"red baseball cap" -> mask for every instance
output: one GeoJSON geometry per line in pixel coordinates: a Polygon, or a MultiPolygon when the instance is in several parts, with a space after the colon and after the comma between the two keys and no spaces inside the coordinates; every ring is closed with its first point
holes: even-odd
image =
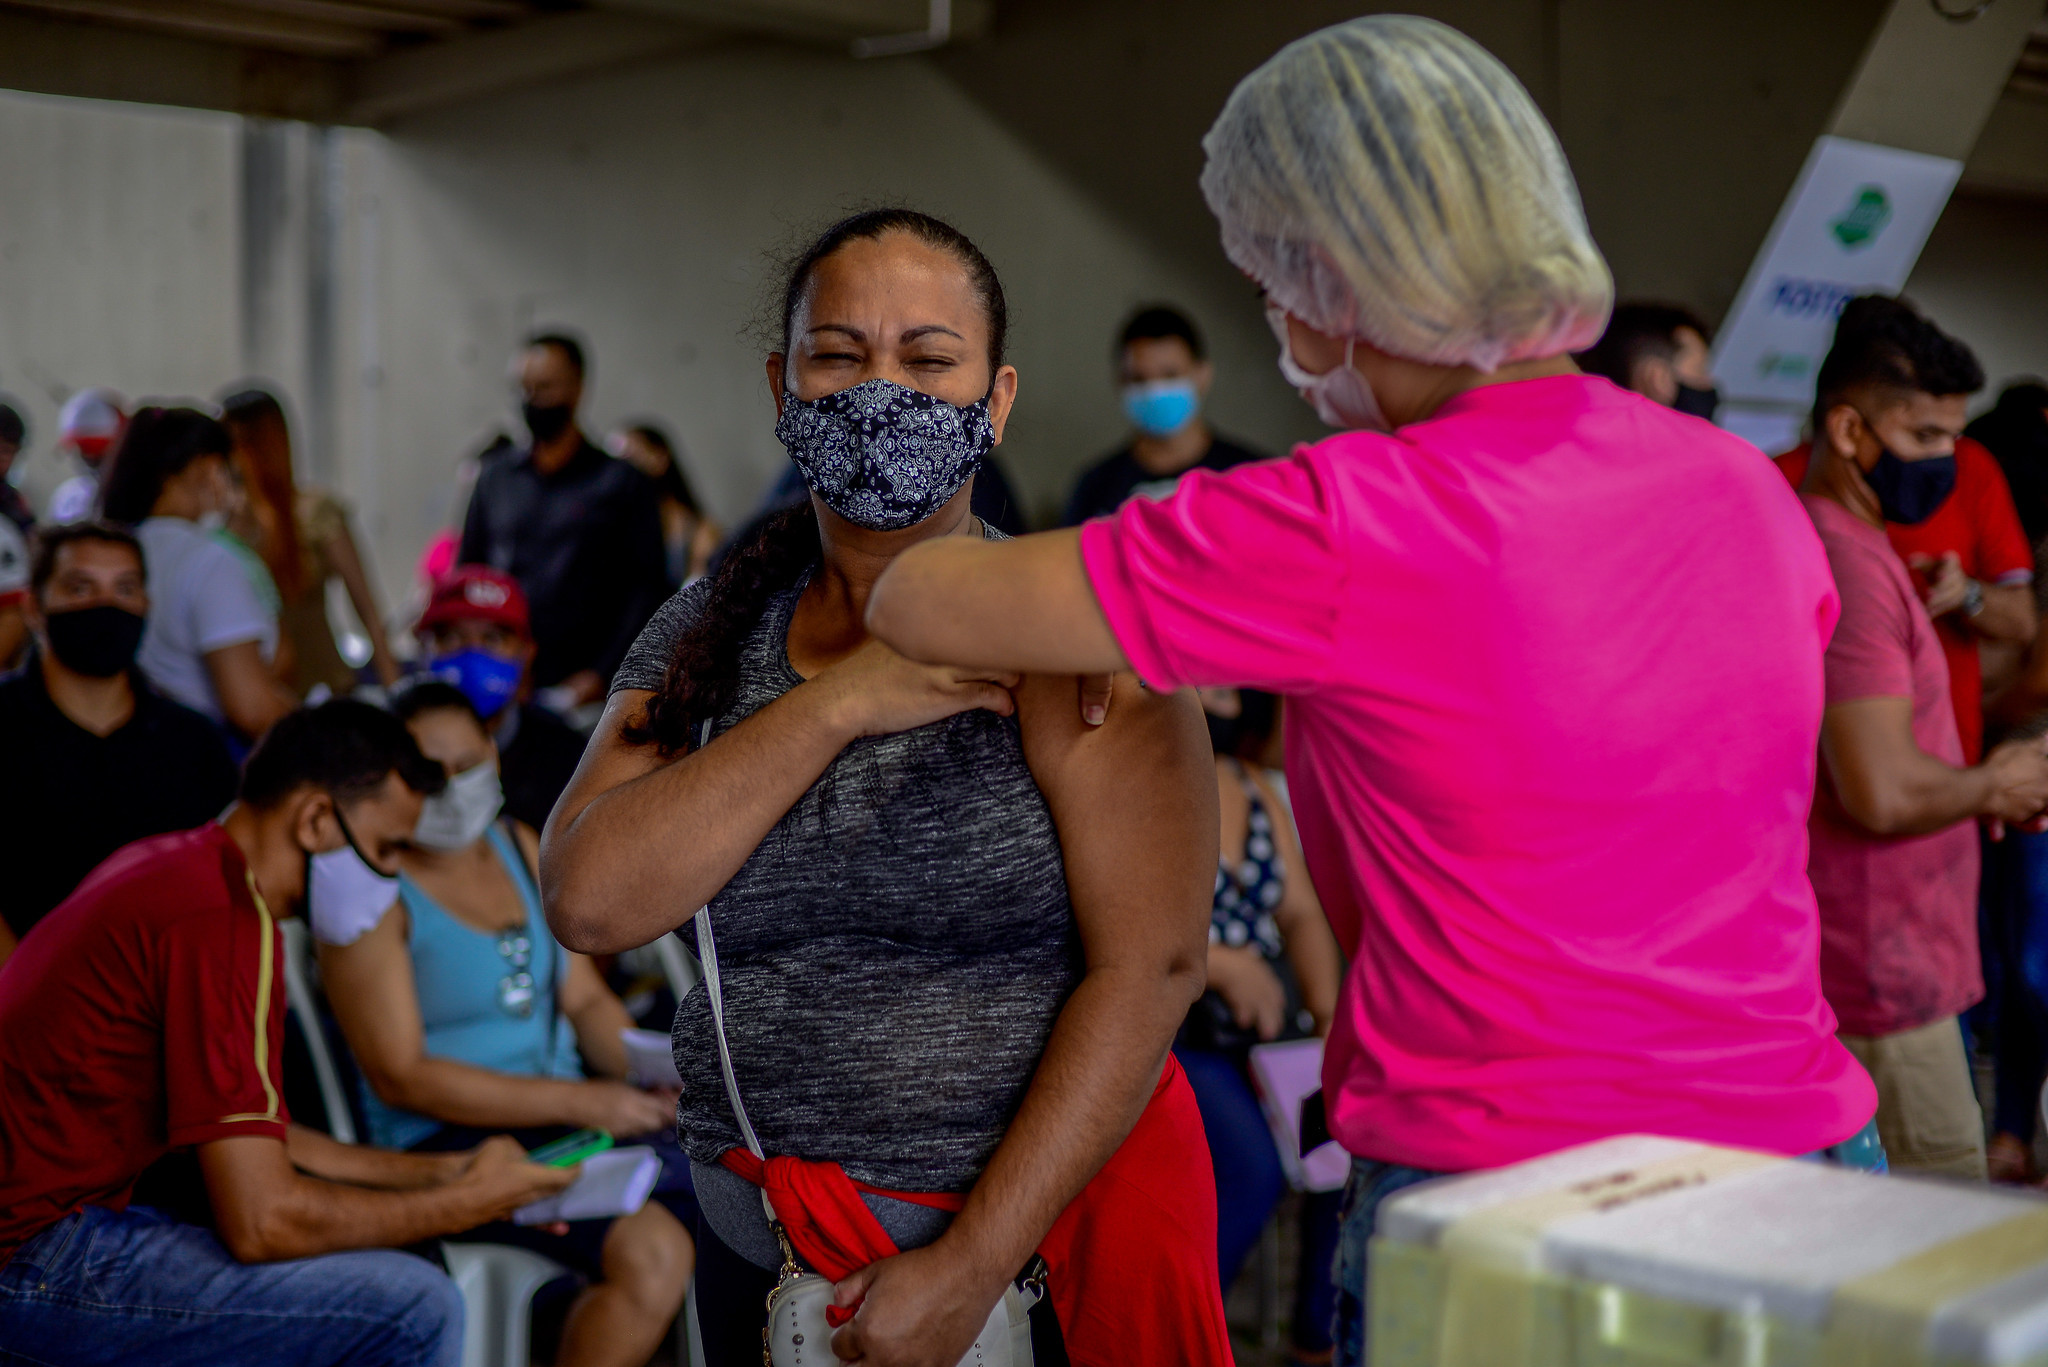
{"type": "Polygon", "coordinates": [[[475,620],[490,622],[525,635],[531,634],[528,600],[513,577],[490,567],[472,564],[457,566],[436,582],[417,628],[423,630],[452,621],[475,620]]]}

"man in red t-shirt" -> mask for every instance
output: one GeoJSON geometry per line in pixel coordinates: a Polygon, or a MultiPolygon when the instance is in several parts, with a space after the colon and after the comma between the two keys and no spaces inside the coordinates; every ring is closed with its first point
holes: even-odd
{"type": "Polygon", "coordinates": [[[1886,520],[1917,523],[1943,456],[1917,435],[1960,423],[1960,396],[1949,399],[1975,365],[1958,345],[1891,300],[1853,300],[1819,376],[1814,457],[1800,487],[1835,576],[1843,611],[1826,653],[1821,770],[1810,825],[1809,873],[1821,908],[1821,978],[1845,1043],[1871,1073],[1879,1089],[1878,1130],[1894,1167],[1985,1177],[1984,1134],[1956,1016],[1984,995],[1976,931],[1978,848],[1972,817],[2028,823],[2048,805],[2048,746],[2038,739],[2005,743],[1978,767],[1966,767],[1944,656],[1929,612],[1885,532],[1886,520]]]}
{"type": "MultiPolygon", "coordinates": [[[[1898,556],[1912,568],[1914,584],[1935,626],[1948,666],[1953,704],[1966,762],[1975,763],[1981,755],[1984,725],[1980,641],[2024,649],[2034,638],[2037,622],[2032,588],[2033,554],[1997,460],[1977,442],[1962,436],[1968,395],[1983,387],[1983,372],[1965,345],[1944,335],[1901,300],[1866,295],[1845,308],[1843,325],[1886,333],[1922,328],[1949,347],[1952,364],[1935,380],[1936,391],[1917,391],[1929,401],[1911,408],[1896,404],[1861,428],[1880,453],[1876,485],[1914,465],[1926,473],[1911,476],[1913,506],[1883,508],[1886,532],[1898,556]],[[1927,459],[1946,472],[1940,480],[1920,460],[1927,459]],[[1950,488],[1944,497],[1931,497],[1944,481],[1950,488]]],[[[1795,489],[1804,486],[1813,450],[1810,442],[1776,458],[1795,489]]]]}
{"type": "Polygon", "coordinates": [[[412,1155],[345,1146],[289,1123],[282,1099],[283,996],[277,918],[301,909],[314,860],[370,865],[318,884],[391,893],[372,873],[388,868],[442,776],[391,715],[357,702],[337,702],[284,717],[247,760],[240,800],[219,822],[119,849],[39,924],[0,972],[0,1341],[33,1361],[234,1367],[244,1363],[452,1364],[460,1359],[461,1300],[437,1268],[394,1247],[479,1225],[564,1186],[573,1174],[531,1163],[509,1138],[460,1155],[412,1155]],[[219,1233],[127,1205],[139,1173],[171,1149],[195,1149],[219,1233]]]}

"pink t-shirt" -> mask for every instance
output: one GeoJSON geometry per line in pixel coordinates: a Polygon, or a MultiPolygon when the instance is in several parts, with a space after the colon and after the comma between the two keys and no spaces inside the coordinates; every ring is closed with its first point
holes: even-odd
{"type": "MultiPolygon", "coordinates": [[[[1918,1027],[1960,1012],[1984,996],[1975,909],[1980,861],[1975,823],[1968,821],[1915,838],[1878,838],[1857,824],[1841,809],[1825,771],[1812,817],[1809,873],[1818,898],[1822,930],[1820,965],[1825,992],[1845,1031],[1858,1035],[1884,1035],[1918,1027]]],[[[1879,696],[1911,699],[1913,737],[1920,750],[1955,767],[1964,762],[1943,646],[1889,537],[1830,500],[1809,496],[1802,499],[1821,535],[1841,598],[1841,618],[1826,653],[1826,702],[1831,705],[1879,696]]]]}
{"type": "Polygon", "coordinates": [[[1323,1083],[1334,1132],[1354,1154],[1446,1171],[1502,1164],[1611,1134],[1649,1132],[1797,1154],[1852,1136],[1876,1109],[1871,1081],[1837,1041],[1818,978],[1818,917],[1805,866],[1827,640],[1837,601],[1819,540],[1784,479],[1754,447],[1608,383],[1575,375],[1480,387],[1393,436],[1351,432],[1223,475],[1192,472],[1169,500],[1131,503],[1081,533],[1086,569],[1118,640],[1141,676],[1155,685],[1240,684],[1286,693],[1288,775],[1312,875],[1351,965],[1327,1050],[1323,1083]]]}

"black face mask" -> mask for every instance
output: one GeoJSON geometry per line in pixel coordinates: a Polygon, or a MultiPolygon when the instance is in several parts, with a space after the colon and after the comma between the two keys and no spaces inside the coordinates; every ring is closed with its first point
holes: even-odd
{"type": "Polygon", "coordinates": [[[146,618],[124,608],[108,604],[48,613],[45,629],[49,647],[58,662],[71,671],[87,677],[108,678],[126,671],[132,664],[145,629],[146,618]]]}
{"type": "Polygon", "coordinates": [[[1924,522],[1936,512],[1953,491],[1958,476],[1954,455],[1911,461],[1902,460],[1887,448],[1882,448],[1874,467],[1863,476],[1877,497],[1886,522],[1914,525],[1924,522]]]}
{"type": "Polygon", "coordinates": [[[1719,389],[1715,387],[1703,388],[1687,385],[1680,382],[1672,406],[1678,412],[1711,421],[1721,401],[1719,389]]]}
{"type": "Polygon", "coordinates": [[[573,407],[567,404],[541,405],[528,402],[522,404],[521,410],[523,420],[534,440],[541,443],[549,442],[560,436],[570,425],[573,419],[573,407]]]}

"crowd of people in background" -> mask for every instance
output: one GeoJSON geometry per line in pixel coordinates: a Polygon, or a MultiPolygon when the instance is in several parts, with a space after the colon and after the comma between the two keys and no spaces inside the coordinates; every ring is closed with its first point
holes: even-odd
{"type": "MultiPolygon", "coordinates": [[[[249,748],[306,701],[357,694],[391,704],[463,801],[433,834],[424,820],[391,868],[395,913],[355,927],[315,911],[321,975],[360,1075],[369,1137],[395,1151],[457,1152],[504,1132],[530,1145],[582,1125],[663,1142],[672,1175],[641,1214],[563,1235],[493,1222],[469,1236],[550,1250],[592,1288],[567,1318],[562,1362],[642,1361],[673,1316],[693,1259],[693,1186],[661,1096],[626,1083],[617,1031],[634,1023],[592,960],[559,948],[540,914],[537,837],[582,759],[591,712],[659,603],[718,564],[724,544],[662,427],[639,421],[594,444],[579,424],[585,354],[569,334],[547,332],[522,345],[513,367],[529,441],[489,453],[462,525],[456,563],[431,581],[409,632],[388,621],[340,499],[297,484],[284,406],[263,389],[234,390],[217,405],[122,404],[109,390],[85,390],[64,411],[60,440],[82,465],[39,518],[11,485],[0,484],[20,584],[7,600],[20,667],[0,683],[0,716],[20,777],[0,798],[0,855],[11,869],[0,951],[9,954],[109,856],[140,839],[203,827],[230,807],[249,748]],[[529,944],[530,992],[557,1009],[514,1021],[497,1004],[504,935],[529,944]],[[361,635],[346,642],[329,613],[329,582],[340,584],[361,635]],[[544,1022],[551,1039],[536,1050],[514,1036],[544,1022]]],[[[1879,1083],[1879,1134],[1892,1166],[2031,1181],[2048,1034],[2048,838],[2028,825],[2048,798],[2048,760],[2031,724],[2048,700],[2048,668],[2035,642],[2034,550],[2048,533],[2048,387],[2017,382],[1973,423],[1965,410],[1984,379],[1968,349],[1898,300],[1869,296],[1846,307],[1806,443],[1777,459],[1819,525],[1844,606],[1828,657],[1828,710],[1810,870],[1824,910],[1824,980],[1846,1041],[1879,1083]],[[1969,1066],[1976,1055],[1995,1063],[1990,1154],[1969,1066]]],[[[1253,690],[1204,690],[1224,817],[1205,990],[1175,1037],[1214,1160],[1221,1284],[1237,1278],[1287,1184],[1246,1064],[1254,1044],[1328,1032],[1342,966],[1294,837],[1282,767],[1278,698],[1253,690]]],[[[1227,470],[1265,455],[1214,432],[1204,410],[1216,374],[1194,320],[1158,304],[1136,311],[1115,339],[1113,377],[1132,436],[1078,476],[1062,512],[1069,526],[1172,491],[1189,470],[1227,470]]],[[[1624,303],[1580,366],[1680,412],[1712,418],[1708,326],[1677,306],[1624,303]]],[[[1327,1355],[1330,1305],[1337,1194],[1304,1196],[1293,1350],[1306,1363],[1327,1355]]],[[[1023,531],[1020,503],[1001,476],[976,480],[973,505],[990,528],[1023,531]]],[[[810,493],[794,464],[748,524],[757,529],[810,493]]],[[[19,413],[0,405],[0,470],[28,437],[19,413]]]]}
{"type": "MultiPolygon", "coordinates": [[[[547,333],[521,347],[514,371],[530,440],[489,455],[464,520],[457,563],[434,580],[409,634],[389,624],[339,499],[296,483],[284,406],[262,389],[233,391],[217,406],[146,404],[126,413],[110,390],[86,390],[64,410],[60,439],[83,465],[39,519],[11,484],[0,489],[22,562],[10,606],[21,667],[0,683],[0,715],[20,777],[0,799],[0,844],[10,879],[0,949],[9,953],[107,857],[139,839],[206,826],[235,800],[238,761],[310,695],[386,697],[465,803],[435,836],[423,822],[395,863],[397,913],[354,928],[315,913],[322,977],[360,1071],[371,1139],[394,1150],[468,1151],[496,1132],[533,1144],[578,1125],[665,1138],[675,1175],[642,1214],[564,1236],[489,1223],[471,1236],[547,1248],[592,1286],[564,1329],[564,1362],[642,1361],[673,1316],[693,1258],[694,1196],[661,1096],[626,1083],[617,1031],[633,1023],[591,959],[559,949],[539,913],[537,838],[583,756],[588,717],[659,602],[715,565],[722,541],[660,426],[622,426],[600,448],[579,427],[584,351],[567,333],[547,333]],[[532,994],[558,1003],[537,1051],[495,1004],[506,933],[531,944],[532,994]],[[345,644],[329,614],[329,581],[339,581],[362,634],[345,644]]],[[[1778,458],[1819,524],[1844,605],[1828,658],[1828,719],[1812,834],[1828,1000],[1880,1090],[1879,1131],[1892,1165],[1986,1176],[1985,1128],[1969,1071],[1973,1052],[1993,1059],[1996,1085],[1988,1174],[2030,1180],[2048,1046],[2048,838],[2026,827],[2048,798],[2048,761],[2031,725],[2048,696],[2035,638],[2034,549],[2048,532],[2048,388],[2018,382],[1972,424],[1965,408],[1984,380],[1970,352],[1900,301],[1871,296],[1848,305],[1815,408],[1814,439],[1778,458]],[[1874,539],[1855,482],[1829,476],[1847,463],[1863,473],[1886,536],[1874,539]]],[[[1341,963],[1294,839],[1279,755],[1278,699],[1254,690],[1204,690],[1224,819],[1205,992],[1175,1038],[1214,1158],[1221,1283],[1234,1281],[1287,1185],[1245,1063],[1253,1044],[1328,1031],[1341,963]]],[[[1189,470],[1226,470],[1264,455],[1214,432],[1203,409],[1216,376],[1197,326],[1178,309],[1138,310],[1116,337],[1113,373],[1132,437],[1077,478],[1062,517],[1070,525],[1170,493],[1189,470]]],[[[1713,417],[1707,325],[1676,306],[1623,303],[1581,367],[1686,414],[1713,417]]],[[[1336,1241],[1336,1194],[1306,1195],[1293,1347],[1302,1362],[1328,1353],[1329,1257],[1336,1241]]],[[[975,481],[986,526],[1023,530],[1019,503],[1002,479],[975,481]]],[[[809,494],[796,466],[765,496],[755,525],[809,494]]],[[[0,406],[0,468],[18,457],[28,435],[18,412],[0,406]]]]}
{"type": "MultiPolygon", "coordinates": [[[[258,1295],[285,1320],[221,1330],[204,1357],[229,1363],[315,1351],[363,1362],[453,1362],[454,1291],[409,1245],[441,1237],[530,1246],[571,1269],[557,1362],[644,1363],[669,1331],[693,1276],[714,1361],[759,1351],[760,1302],[798,1253],[844,1280],[861,1272],[784,1236],[761,1197],[794,1181],[763,1148],[831,1157],[823,1182],[871,1245],[977,1250],[932,1275],[1045,1287],[1077,1351],[1105,1332],[1075,1296],[1120,1287],[1119,1331],[1229,1355],[1217,1292],[1237,1279],[1298,1169],[1261,1109],[1253,1050],[1333,1034],[1357,926],[1334,933],[1309,871],[1287,777],[1289,660],[1262,662],[1272,687],[1116,688],[1095,731],[1048,675],[909,664],[863,626],[871,588],[920,526],[1002,542],[1028,531],[1027,509],[994,456],[1017,391],[996,272],[964,236],[926,215],[885,209],[838,223],[791,270],[769,375],[790,463],[728,538],[663,424],[637,419],[594,441],[585,426],[586,347],[559,329],[525,338],[511,364],[524,435],[487,450],[459,524],[404,620],[388,611],[339,496],[301,483],[282,397],[243,385],[208,405],[81,390],[63,405],[55,442],[79,467],[39,513],[5,477],[32,434],[0,403],[0,722],[12,766],[0,820],[0,1265],[89,1232],[110,1302],[38,1319],[39,1335],[124,1335],[142,1353],[156,1307],[258,1295]],[[274,923],[307,916],[322,990],[368,1143],[345,1146],[294,1120],[274,923]],[[525,1226],[509,1216],[569,1180],[527,1151],[583,1128],[649,1145],[661,1159],[651,1201],[626,1216],[525,1226]],[[840,432],[935,404],[973,458],[961,480],[866,485],[835,461],[840,432]],[[684,927],[698,905],[721,927],[725,1004],[638,992],[632,950],[684,927]],[[624,1038],[674,1024],[683,1088],[635,1080],[624,1038]],[[1208,923],[1145,934],[1201,903],[1208,923]],[[1214,800],[1221,844],[1186,814],[1214,800]]],[[[1901,299],[1869,294],[1843,306],[1803,442],[1742,488],[1761,507],[1794,490],[1819,542],[1768,532],[1753,553],[1814,577],[1826,643],[1805,870],[1820,908],[1819,977],[1836,1036],[1876,1086],[1875,1124],[1821,1150],[1845,1164],[2036,1182],[2048,1037],[2048,665],[2035,564],[2048,529],[2048,386],[2018,381],[1971,421],[1986,378],[1970,348],[1901,299]],[[1972,1070],[1982,1060],[1996,1079],[1987,1122],[1972,1070]]],[[[1113,337],[1109,375],[1130,435],[1078,476],[1057,520],[1077,528],[1269,460],[1209,422],[1219,375],[1193,318],[1152,304],[1113,337]]],[[[1576,359],[1595,406],[1638,394],[1704,434],[1717,409],[1708,324],[1681,306],[1631,302],[1576,359]]],[[[1347,1315],[1340,1194],[1302,1195],[1292,1359],[1328,1363],[1347,1315]]],[[[1286,372],[1333,423],[1366,430],[1378,409],[1301,369],[1287,309],[1269,302],[1286,372]]],[[[1371,1199],[1441,1167],[1380,1162],[1371,1199]]],[[[1347,1049],[1397,1045],[1356,1025],[1347,1049]]]]}

